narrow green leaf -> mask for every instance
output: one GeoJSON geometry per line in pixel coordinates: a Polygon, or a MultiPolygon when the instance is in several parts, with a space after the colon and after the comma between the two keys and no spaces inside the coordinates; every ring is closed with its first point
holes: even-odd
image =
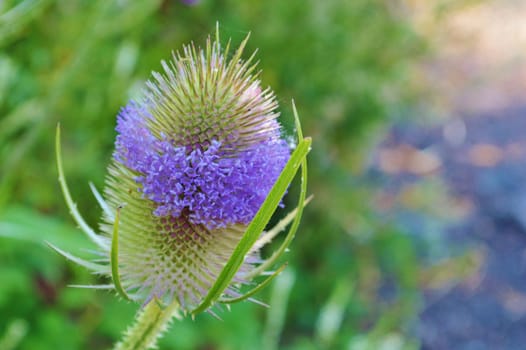
{"type": "MultiPolygon", "coordinates": [[[[300,199],[297,216],[291,228],[292,233],[296,230],[300,220],[306,193],[306,156],[310,150],[311,140],[310,138],[299,139],[299,143],[288,162],[269,193],[263,204],[256,214],[230,258],[217,279],[200,305],[198,305],[191,313],[196,314],[206,310],[217,300],[228,286],[241,265],[246,255],[257,240],[279,204],[285,192],[301,165],[303,169],[302,172],[302,190],[300,194],[300,199]]],[[[295,112],[298,137],[302,136],[299,120],[295,112]]]]}
{"type": "Polygon", "coordinates": [[[127,300],[132,300],[126,292],[123,287],[120,281],[118,262],[118,232],[120,216],[120,212],[121,208],[119,206],[116,212],[114,224],[113,229],[111,249],[110,260],[112,277],[116,290],[120,296],[127,300]]]}
{"type": "Polygon", "coordinates": [[[65,178],[63,170],[61,153],[60,134],[60,124],[57,124],[56,133],[56,142],[55,144],[57,167],[59,175],[59,181],[61,189],[68,207],[72,216],[76,222],[82,230],[96,245],[103,249],[107,250],[107,246],[105,241],[98,235],[94,231],[85,221],[77,209],[76,205],[73,201],[65,178]]]}
{"type": "Polygon", "coordinates": [[[110,290],[115,288],[116,287],[112,284],[91,285],[84,285],[74,284],[70,284],[67,286],[72,288],[87,289],[101,289],[110,290]]]}
{"type": "MultiPolygon", "coordinates": [[[[301,164],[301,180],[300,197],[299,197],[296,215],[287,235],[279,248],[271,256],[271,257],[251,272],[248,277],[253,277],[259,275],[274,264],[282,255],[286,250],[294,238],[296,232],[300,222],[304,205],[305,207],[305,200],[307,188],[307,167],[306,158],[304,157],[301,164]]],[[[298,137],[302,137],[302,132],[298,114],[294,102],[292,102],[293,108],[298,137]]]]}
{"type": "MultiPolygon", "coordinates": [[[[287,226],[291,223],[296,216],[299,208],[296,208],[290,212],[273,227],[265,233],[259,238],[251,249],[251,251],[256,251],[272,241],[278,234],[285,230],[287,226]]],[[[304,203],[304,207],[308,205],[313,198],[313,194],[306,199],[304,203]]]]}
{"type": "Polygon", "coordinates": [[[104,212],[110,219],[115,220],[114,215],[110,208],[106,202],[96,188],[94,184],[90,182],[89,185],[92,192],[97,201],[104,212]]]}
{"type": "Polygon", "coordinates": [[[294,100],[292,100],[293,116],[294,114],[296,130],[298,138],[298,140],[299,140],[303,139],[303,135],[298,113],[295,104],[294,100]]]}
{"type": "Polygon", "coordinates": [[[265,287],[277,276],[286,268],[287,264],[285,263],[269,276],[259,284],[251,290],[247,292],[241,296],[233,298],[223,298],[219,299],[219,302],[227,304],[238,302],[246,299],[252,296],[261,290],[265,287]]]}
{"type": "Polygon", "coordinates": [[[109,272],[107,266],[101,265],[85,260],[63,250],[48,242],[46,242],[47,245],[61,255],[65,257],[65,258],[74,262],[81,266],[100,274],[105,274],[109,272]]]}
{"type": "Polygon", "coordinates": [[[211,288],[201,304],[192,311],[193,315],[204,311],[212,305],[213,301],[220,297],[223,292],[228,286],[230,282],[241,265],[246,255],[256,241],[270,219],[285,192],[309,150],[311,142],[310,138],[306,138],[300,142],[287,164],[262,205],[249,225],[247,230],[214,284],[211,288]]]}

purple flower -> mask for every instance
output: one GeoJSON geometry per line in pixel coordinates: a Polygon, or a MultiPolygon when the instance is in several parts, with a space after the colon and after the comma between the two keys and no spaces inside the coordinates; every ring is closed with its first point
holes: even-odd
{"type": "MultiPolygon", "coordinates": [[[[61,187],[72,214],[80,227],[99,249],[94,260],[88,261],[56,248],[60,254],[98,274],[111,278],[111,284],[86,287],[115,289],[122,297],[146,305],[145,310],[160,310],[157,305],[166,304],[170,310],[197,313],[209,309],[216,303],[231,303],[249,298],[282,270],[284,265],[273,272],[269,271],[285,251],[297,229],[305,200],[307,174],[305,159],[311,143],[310,138],[303,138],[296,110],[299,143],[291,158],[289,145],[282,139],[275,96],[269,88],[262,89],[252,57],[245,61],[241,57],[248,38],[233,52],[229,52],[230,42],[223,51],[216,33],[216,41],[208,40],[205,49],[198,49],[193,45],[187,46],[169,62],[162,62],[163,73],[152,73],[141,101],[130,101],[120,112],[117,119],[115,150],[109,166],[103,198],[92,185],[96,199],[104,210],[99,235],[87,225],[73,202],[65,181],[60,154],[60,129],[57,129],[57,162],[61,187]],[[302,170],[299,206],[271,229],[265,232],[265,225],[301,164],[302,170]],[[260,259],[259,250],[291,222],[291,227],[281,246],[266,260],[260,259]],[[242,287],[254,283],[254,278],[270,272],[270,276],[246,293],[242,287]],[[264,202],[265,206],[256,222],[252,220],[264,202]],[[269,194],[279,177],[279,184],[269,194]]],[[[142,335],[136,339],[130,332],[132,340],[143,341],[142,335]]],[[[151,329],[139,325],[137,330],[151,329]]],[[[156,334],[162,331],[160,323],[156,334]]]]}
{"type": "Polygon", "coordinates": [[[121,111],[118,118],[115,160],[137,173],[136,181],[143,196],[156,204],[153,213],[157,216],[185,216],[193,224],[202,224],[210,230],[234,224],[248,224],[256,213],[289,158],[290,152],[288,145],[280,137],[280,131],[274,110],[276,106],[274,97],[269,90],[262,91],[259,82],[248,74],[249,70],[238,61],[225,66],[225,60],[215,46],[210,53],[196,53],[194,48],[185,50],[186,57],[176,56],[171,65],[164,63],[165,75],[155,74],[156,82],[150,82],[147,102],[142,105],[132,101],[121,111]],[[193,90],[202,84],[203,90],[193,90]],[[235,69],[229,73],[225,68],[235,69]]]}
{"type": "Polygon", "coordinates": [[[193,45],[187,46],[169,62],[162,62],[163,73],[153,73],[140,102],[130,101],[120,112],[117,119],[115,150],[109,166],[103,198],[92,185],[92,189],[103,210],[100,236],[85,223],[72,200],[63,174],[60,147],[60,129],[57,129],[57,162],[61,187],[72,214],[80,227],[99,249],[94,260],[88,261],[56,248],[59,253],[98,274],[111,278],[111,284],[86,287],[115,289],[121,296],[145,305],[145,312],[138,315],[138,323],[117,348],[124,344],[145,344],[146,331],[151,346],[177,309],[194,314],[211,308],[215,303],[230,303],[247,299],[263,287],[283,269],[283,265],[275,271],[269,271],[286,250],[297,229],[305,201],[307,173],[305,159],[311,143],[310,138],[303,138],[296,110],[295,115],[299,143],[291,157],[289,145],[281,138],[276,99],[270,88],[262,89],[252,57],[245,61],[241,58],[248,36],[235,52],[229,52],[230,42],[223,51],[216,32],[216,41],[208,40],[205,49],[198,49],[193,45]],[[265,232],[265,226],[301,164],[302,169],[300,198],[297,207],[273,228],[265,232]],[[291,222],[290,230],[279,248],[266,260],[260,259],[259,250],[291,222]],[[269,272],[268,276],[248,292],[241,287],[253,284],[254,278],[269,272]],[[167,306],[167,314],[158,307],[163,304],[167,306]],[[257,220],[253,219],[265,201],[257,220]],[[160,323],[160,313],[164,314],[160,323]]]}
{"type": "MultiPolygon", "coordinates": [[[[209,39],[204,50],[191,45],[186,47],[169,62],[162,62],[163,73],[152,73],[152,79],[147,82],[143,100],[129,102],[120,112],[117,119],[117,138],[105,190],[107,210],[100,228],[110,241],[114,236],[115,212],[121,207],[118,230],[119,250],[118,266],[123,289],[134,300],[146,303],[155,298],[169,304],[176,301],[182,310],[192,310],[201,302],[217,279],[290,157],[290,147],[281,137],[275,96],[269,88],[263,89],[251,58],[244,62],[241,58],[246,39],[235,52],[223,51],[218,40],[213,42],[209,39]]],[[[239,297],[239,287],[251,281],[251,274],[260,262],[257,247],[247,253],[231,282],[222,294],[226,299],[239,297]]]]}
{"type": "MultiPolygon", "coordinates": [[[[257,121],[243,134],[233,137],[238,120],[232,119],[227,126],[228,134],[224,136],[221,129],[216,131],[206,127],[196,132],[193,140],[185,144],[180,140],[187,130],[162,130],[160,138],[156,138],[147,125],[153,118],[147,109],[133,102],[122,109],[118,118],[115,159],[137,173],[136,181],[143,196],[157,203],[153,213],[157,216],[186,216],[191,224],[204,224],[209,230],[235,224],[248,224],[256,213],[289,158],[290,152],[287,143],[279,138],[279,127],[271,113],[269,121],[258,116],[253,118],[257,121]],[[246,135],[247,131],[249,138],[264,132],[266,139],[249,142],[246,135]]],[[[251,99],[261,98],[256,91],[250,97],[243,93],[238,99],[238,103],[242,105],[251,99]]],[[[212,116],[213,119],[230,118],[227,114],[223,116],[212,116]]]]}

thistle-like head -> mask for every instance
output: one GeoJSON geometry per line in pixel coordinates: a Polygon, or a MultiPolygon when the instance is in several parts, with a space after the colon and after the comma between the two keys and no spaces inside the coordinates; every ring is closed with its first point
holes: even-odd
{"type": "MultiPolygon", "coordinates": [[[[105,258],[102,264],[82,260],[60,251],[68,257],[99,273],[111,276],[114,282],[108,287],[115,288],[125,297],[145,304],[154,298],[168,304],[176,302],[182,310],[194,312],[204,310],[217,301],[229,302],[244,298],[239,289],[271,267],[290,242],[298,224],[305,198],[305,187],[301,192],[299,206],[274,229],[262,232],[298,168],[302,164],[305,179],[304,163],[311,139],[303,139],[299,130],[300,141],[291,157],[290,147],[281,137],[276,98],[269,88],[263,89],[251,57],[245,62],[241,57],[246,41],[230,56],[229,45],[223,50],[218,39],[208,39],[205,49],[197,48],[192,44],[175,54],[170,62],[162,62],[163,72],[153,74],[144,92],[143,100],[129,102],[117,116],[117,137],[104,192],[105,200],[93,190],[104,210],[100,236],[89,228],[76,211],[72,209],[79,224],[101,249],[105,258]],[[292,220],[293,226],[281,248],[267,261],[261,260],[258,249],[292,220]]],[[[62,172],[59,147],[57,151],[61,183],[68,205],[72,203],[62,172]]]]}

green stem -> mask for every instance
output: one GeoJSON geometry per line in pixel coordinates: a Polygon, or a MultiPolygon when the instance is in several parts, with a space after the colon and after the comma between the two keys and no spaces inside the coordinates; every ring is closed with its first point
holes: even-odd
{"type": "Polygon", "coordinates": [[[179,305],[175,302],[165,308],[161,308],[158,301],[154,299],[147,304],[144,308],[137,313],[135,323],[126,331],[122,340],[116,344],[114,350],[143,350],[155,348],[157,340],[168,327],[171,320],[175,317],[179,318],[179,305]]]}

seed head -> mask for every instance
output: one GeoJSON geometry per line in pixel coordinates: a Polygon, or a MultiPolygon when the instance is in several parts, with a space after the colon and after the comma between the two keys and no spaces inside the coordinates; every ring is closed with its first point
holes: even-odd
{"type": "MultiPolygon", "coordinates": [[[[162,62],[163,73],[154,73],[147,83],[142,101],[130,101],[119,113],[117,119],[117,137],[104,191],[105,199],[91,186],[104,211],[100,236],[91,230],[77,211],[69,193],[62,170],[58,131],[57,136],[57,159],[61,185],[67,202],[78,224],[100,248],[103,259],[96,262],[86,261],[55,248],[68,258],[99,273],[113,277],[113,283],[102,287],[114,288],[126,297],[144,304],[153,299],[166,303],[177,302],[182,310],[191,311],[203,308],[203,300],[220,290],[223,300],[241,299],[240,286],[252,283],[252,278],[271,266],[290,242],[299,222],[305,194],[303,184],[297,214],[290,213],[278,227],[263,234],[257,242],[252,237],[263,229],[264,224],[258,223],[252,233],[250,224],[287,164],[287,181],[280,185],[281,197],[301,163],[303,168],[311,139],[301,141],[290,161],[290,146],[281,138],[276,99],[270,88],[263,89],[251,57],[245,61],[240,58],[247,40],[229,57],[229,43],[223,51],[218,38],[214,42],[209,38],[204,49],[189,45],[180,53],[175,53],[169,62],[162,62]],[[259,258],[258,250],[293,219],[294,223],[280,251],[265,262],[259,258]],[[229,277],[224,288],[215,290],[224,275],[229,277]],[[244,241],[256,243],[241,248],[244,241]],[[227,267],[234,267],[236,272],[227,271],[227,267]]],[[[272,200],[275,209],[280,197],[272,200]]],[[[307,178],[304,168],[302,178],[307,178]]]]}

